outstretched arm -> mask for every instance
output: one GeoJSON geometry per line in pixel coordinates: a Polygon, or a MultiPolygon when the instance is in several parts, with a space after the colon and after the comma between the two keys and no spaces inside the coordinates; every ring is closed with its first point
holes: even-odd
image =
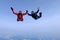
{"type": "Polygon", "coordinates": [[[27,15],[31,16],[31,14],[27,13],[23,13],[23,15],[29,14],[27,15]]]}
{"type": "Polygon", "coordinates": [[[13,8],[11,6],[11,9],[13,13],[13,14],[17,15],[17,12],[14,12],[13,8]]]}
{"type": "Polygon", "coordinates": [[[23,15],[29,14],[27,9],[25,14],[24,12],[23,15]]]}
{"type": "Polygon", "coordinates": [[[39,7],[38,10],[34,13],[38,13],[39,11],[39,7]]]}
{"type": "Polygon", "coordinates": [[[32,15],[28,13],[29,16],[33,16],[32,15]]]}
{"type": "Polygon", "coordinates": [[[28,13],[24,13],[21,15],[26,15],[28,13]]]}

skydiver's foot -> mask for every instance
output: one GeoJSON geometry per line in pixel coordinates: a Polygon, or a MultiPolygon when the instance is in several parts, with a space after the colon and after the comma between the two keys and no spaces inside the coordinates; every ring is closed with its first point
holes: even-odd
{"type": "Polygon", "coordinates": [[[40,17],[42,17],[42,12],[39,13],[40,17]]]}

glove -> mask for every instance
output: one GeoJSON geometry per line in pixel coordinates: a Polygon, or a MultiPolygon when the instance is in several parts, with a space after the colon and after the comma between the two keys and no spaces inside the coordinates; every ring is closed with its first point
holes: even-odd
{"type": "Polygon", "coordinates": [[[26,10],[26,13],[28,13],[28,10],[26,10]]]}
{"type": "Polygon", "coordinates": [[[12,12],[13,10],[13,8],[11,7],[12,12]]]}

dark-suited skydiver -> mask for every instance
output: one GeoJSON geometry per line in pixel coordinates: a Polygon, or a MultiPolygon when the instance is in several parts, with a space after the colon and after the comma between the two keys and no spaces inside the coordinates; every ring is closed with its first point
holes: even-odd
{"type": "Polygon", "coordinates": [[[27,14],[36,20],[42,17],[42,12],[39,13],[39,17],[37,14],[39,11],[39,7],[38,10],[35,12],[33,11],[32,10],[30,15],[29,13],[27,14]]]}

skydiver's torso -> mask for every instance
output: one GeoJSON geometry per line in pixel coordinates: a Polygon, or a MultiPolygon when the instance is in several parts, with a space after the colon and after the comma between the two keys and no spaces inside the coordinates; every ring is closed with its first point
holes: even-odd
{"type": "Polygon", "coordinates": [[[37,19],[37,14],[33,13],[30,15],[35,19],[37,19]]]}
{"type": "Polygon", "coordinates": [[[17,16],[17,20],[22,21],[23,19],[23,15],[22,14],[18,14],[17,16]]]}

